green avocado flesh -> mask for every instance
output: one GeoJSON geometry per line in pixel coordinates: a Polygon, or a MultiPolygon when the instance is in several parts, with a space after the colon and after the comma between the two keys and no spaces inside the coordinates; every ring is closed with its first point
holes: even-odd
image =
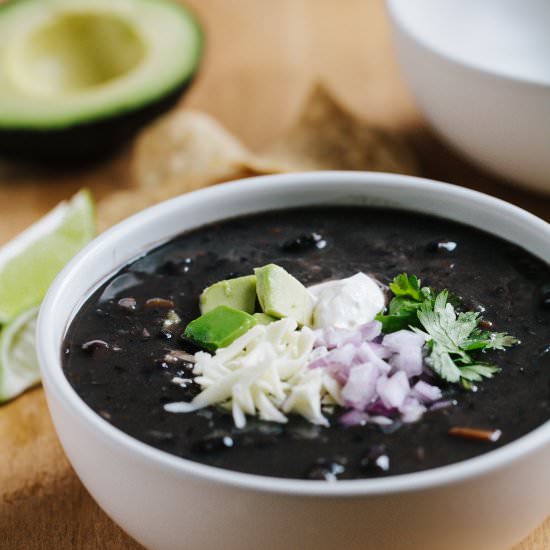
{"type": "Polygon", "coordinates": [[[29,139],[27,149],[41,149],[42,143],[33,143],[32,139],[65,132],[56,147],[66,147],[69,154],[75,140],[109,141],[112,133],[125,138],[132,132],[125,132],[119,126],[131,126],[133,131],[173,104],[196,72],[202,53],[202,31],[194,16],[180,4],[166,0],[12,0],[0,7],[0,154],[14,152],[29,139]],[[89,129],[101,122],[100,132],[90,134],[89,129]],[[85,137],[75,131],[82,127],[89,131],[85,137]],[[114,125],[104,124],[114,118],[114,125]]]}
{"type": "Polygon", "coordinates": [[[259,302],[264,313],[277,318],[289,317],[295,319],[299,325],[311,325],[314,303],[314,299],[303,285],[283,268],[275,264],[269,264],[260,268],[255,268],[257,294],[259,302]]]}
{"type": "Polygon", "coordinates": [[[159,98],[179,85],[195,71],[201,54],[201,31],[195,19],[181,5],[163,0],[13,0],[0,9],[0,128],[59,126],[127,110],[159,98]]]}
{"type": "Polygon", "coordinates": [[[267,314],[263,313],[254,313],[253,316],[256,320],[258,324],[264,325],[268,325],[278,320],[277,318],[267,314]]]}
{"type": "Polygon", "coordinates": [[[220,305],[225,305],[248,313],[253,314],[255,310],[256,298],[256,277],[251,275],[220,281],[205,289],[200,296],[200,305],[201,313],[206,313],[211,310],[220,305]]]}
{"type": "Polygon", "coordinates": [[[220,305],[199,317],[188,324],[184,332],[184,336],[203,348],[211,352],[229,345],[236,339],[245,333],[257,323],[256,319],[251,315],[247,313],[224,305],[220,305]]]}

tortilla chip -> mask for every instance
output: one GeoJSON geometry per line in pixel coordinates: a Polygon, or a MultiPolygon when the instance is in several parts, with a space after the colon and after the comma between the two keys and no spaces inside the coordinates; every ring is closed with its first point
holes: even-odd
{"type": "Polygon", "coordinates": [[[133,163],[134,178],[139,187],[157,187],[169,185],[172,181],[183,192],[221,181],[245,176],[293,171],[320,170],[367,170],[418,174],[417,162],[405,141],[398,135],[358,118],[339,103],[322,84],[318,84],[313,90],[297,123],[284,135],[259,154],[255,155],[213,118],[203,112],[186,109],[177,110],[161,119],[141,134],[135,148],[133,163]]]}
{"type": "Polygon", "coordinates": [[[215,182],[233,177],[245,167],[251,154],[241,143],[212,117],[202,112],[186,109],[182,109],[165,116],[141,134],[135,147],[133,163],[133,175],[138,186],[148,188],[168,185],[172,182],[179,182],[181,193],[215,182]]]}
{"type": "Polygon", "coordinates": [[[251,168],[258,170],[276,167],[282,171],[335,170],[363,170],[397,172],[411,174],[419,173],[417,163],[411,151],[404,140],[388,131],[358,118],[346,109],[329,93],[325,87],[319,84],[314,89],[297,123],[283,136],[252,160],[251,168]]]}

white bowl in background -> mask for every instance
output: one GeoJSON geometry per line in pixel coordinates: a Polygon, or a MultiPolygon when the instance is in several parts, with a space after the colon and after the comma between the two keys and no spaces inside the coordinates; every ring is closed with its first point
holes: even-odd
{"type": "Polygon", "coordinates": [[[283,479],[246,474],[212,467],[176,457],[140,442],[111,425],[85,404],[69,383],[62,370],[62,342],[69,324],[86,297],[116,270],[159,243],[189,229],[223,218],[270,209],[319,204],[341,204],[386,206],[438,215],[482,228],[522,246],[548,262],[550,258],[550,225],[530,214],[503,201],[466,189],[418,178],[383,173],[325,172],[268,176],[217,186],[182,196],[139,213],[101,235],[76,256],[55,280],[41,308],[37,332],[38,355],[50,412],[66,454],[84,485],[107,514],[140,543],[152,549],[235,550],[321,550],[344,549],[503,550],[524,537],[550,514],[550,422],[510,444],[476,458],[432,470],[384,478],[335,482],[283,479]]]}
{"type": "Polygon", "coordinates": [[[398,58],[413,93],[427,119],[438,133],[471,160],[504,178],[550,194],[550,1],[544,0],[387,0],[398,58]]]}

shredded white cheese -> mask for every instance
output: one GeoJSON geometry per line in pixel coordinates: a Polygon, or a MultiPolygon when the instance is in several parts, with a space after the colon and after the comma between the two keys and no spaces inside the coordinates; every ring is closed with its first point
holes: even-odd
{"type": "MultiPolygon", "coordinates": [[[[257,325],[228,346],[217,350],[215,354],[200,351],[189,359],[194,360],[194,382],[200,385],[202,390],[191,402],[178,402],[165,405],[165,410],[176,413],[193,411],[213,405],[219,405],[231,411],[236,427],[241,428],[246,425],[246,415],[258,416],[263,420],[283,423],[287,422],[286,414],[293,413],[299,414],[314,424],[328,426],[328,420],[322,413],[337,405],[346,405],[342,385],[324,368],[308,368],[309,364],[327,354],[329,349],[320,345],[314,349],[315,334],[309,327],[302,327],[299,331],[295,319],[286,318],[267,325],[257,325]]],[[[376,281],[361,272],[345,279],[323,283],[308,288],[315,301],[313,317],[315,329],[333,327],[351,329],[370,321],[384,308],[384,295],[376,281]]],[[[179,317],[169,315],[165,323],[181,322],[179,317]]],[[[188,383],[188,379],[175,378],[173,382],[182,386],[188,383]]]]}
{"type": "Polygon", "coordinates": [[[293,412],[303,416],[314,424],[329,425],[321,410],[323,398],[328,395],[333,402],[340,403],[342,398],[330,377],[324,376],[321,369],[307,369],[315,339],[313,331],[307,327],[297,330],[297,322],[289,317],[266,325],[257,325],[227,347],[219,349],[214,355],[204,352],[195,353],[194,381],[204,389],[190,403],[180,402],[165,405],[165,410],[172,412],[189,412],[216,404],[221,404],[231,409],[236,427],[243,428],[246,424],[246,415],[257,415],[264,420],[284,423],[288,421],[285,413],[293,412]]]}

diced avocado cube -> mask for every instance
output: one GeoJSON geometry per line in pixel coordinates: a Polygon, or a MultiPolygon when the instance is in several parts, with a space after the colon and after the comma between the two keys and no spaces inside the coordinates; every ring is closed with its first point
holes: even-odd
{"type": "Polygon", "coordinates": [[[250,275],[221,281],[214,284],[206,288],[202,293],[200,297],[200,309],[202,314],[206,313],[221,305],[225,305],[251,314],[255,312],[256,296],[256,279],[255,275],[250,275]]]}
{"type": "Polygon", "coordinates": [[[267,325],[278,320],[277,318],[267,314],[263,313],[254,313],[253,316],[256,320],[258,324],[267,325]]]}
{"type": "Polygon", "coordinates": [[[245,312],[223,305],[221,305],[202,315],[188,324],[184,332],[184,336],[208,351],[215,352],[216,349],[226,347],[239,337],[248,331],[252,327],[257,324],[257,320],[251,315],[245,312]]]}
{"type": "Polygon", "coordinates": [[[264,313],[279,318],[289,317],[295,319],[299,325],[311,325],[314,299],[304,286],[284,269],[276,264],[270,264],[254,270],[256,277],[257,294],[260,305],[264,313]]]}

